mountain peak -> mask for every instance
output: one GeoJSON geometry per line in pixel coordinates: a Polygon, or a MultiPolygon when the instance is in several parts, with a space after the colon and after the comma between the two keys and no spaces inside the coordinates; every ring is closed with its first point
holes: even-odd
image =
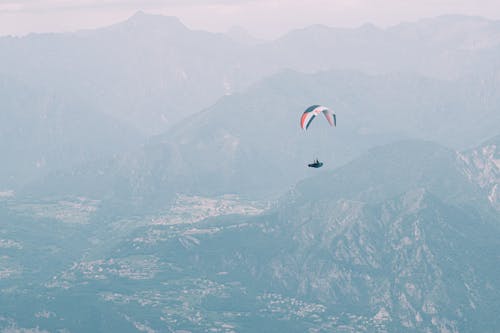
{"type": "Polygon", "coordinates": [[[145,29],[178,30],[187,30],[187,28],[177,17],[171,16],[167,16],[156,14],[151,14],[141,11],[137,11],[133,15],[123,22],[117,24],[117,26],[127,29],[145,29]]]}

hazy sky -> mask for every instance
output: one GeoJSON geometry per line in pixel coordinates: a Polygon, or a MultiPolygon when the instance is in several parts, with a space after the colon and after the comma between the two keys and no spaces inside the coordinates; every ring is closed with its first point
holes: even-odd
{"type": "Polygon", "coordinates": [[[71,31],[108,25],[125,19],[138,10],[153,13],[178,16],[188,27],[213,31],[225,31],[230,27],[236,25],[243,27],[256,36],[268,38],[277,36],[291,29],[317,23],[333,26],[355,26],[368,22],[381,26],[396,24],[403,21],[411,21],[424,17],[429,17],[447,14],[461,14],[481,16],[500,20],[500,0],[162,0],[19,0],[0,0],[0,35],[14,34],[19,36],[30,32],[71,31]]]}

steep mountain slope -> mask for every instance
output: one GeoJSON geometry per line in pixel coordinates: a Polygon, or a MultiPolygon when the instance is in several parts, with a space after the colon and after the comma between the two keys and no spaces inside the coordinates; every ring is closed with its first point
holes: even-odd
{"type": "Polygon", "coordinates": [[[0,76],[0,98],[1,102],[0,123],[0,189],[17,189],[52,170],[71,168],[86,161],[104,157],[111,158],[112,154],[119,153],[131,149],[144,139],[137,131],[120,121],[108,115],[95,111],[93,107],[84,101],[49,93],[44,89],[39,89],[22,83],[16,80],[0,76]]]}
{"type": "Polygon", "coordinates": [[[361,312],[369,309],[379,317],[391,322],[393,329],[416,331],[493,331],[498,323],[492,310],[498,296],[495,262],[498,258],[499,216],[488,213],[487,196],[476,183],[471,183],[462,168],[462,163],[455,153],[431,144],[407,142],[374,149],[367,155],[329,174],[306,180],[297,186],[278,208],[278,218],[283,224],[284,239],[294,239],[294,245],[287,248],[285,261],[282,257],[272,262],[280,281],[296,281],[292,288],[300,294],[315,295],[318,299],[331,300],[340,307],[351,306],[361,312]]]}
{"type": "Polygon", "coordinates": [[[477,184],[488,193],[488,199],[495,208],[500,211],[500,136],[498,136],[490,140],[489,140],[478,147],[467,151],[460,155],[465,165],[465,169],[468,176],[471,181],[477,184]]]}

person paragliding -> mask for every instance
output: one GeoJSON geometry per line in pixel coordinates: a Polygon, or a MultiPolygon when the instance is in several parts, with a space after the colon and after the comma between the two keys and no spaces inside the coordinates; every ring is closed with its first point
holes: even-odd
{"type": "MultiPolygon", "coordinates": [[[[307,131],[314,118],[322,112],[330,125],[336,127],[336,114],[329,108],[324,106],[318,105],[313,105],[306,109],[303,113],[300,120],[300,125],[303,130],[307,131]]],[[[323,166],[323,163],[316,158],[313,163],[308,164],[308,167],[315,168],[319,168],[323,166]]]]}
{"type": "Polygon", "coordinates": [[[315,168],[319,168],[323,166],[323,163],[321,162],[316,158],[314,162],[310,164],[308,164],[308,167],[315,168]]]}

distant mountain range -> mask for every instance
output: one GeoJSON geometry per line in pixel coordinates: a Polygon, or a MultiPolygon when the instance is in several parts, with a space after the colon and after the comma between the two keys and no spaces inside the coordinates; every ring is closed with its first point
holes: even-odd
{"type": "MultiPolygon", "coordinates": [[[[25,37],[0,37],[0,79],[3,84],[1,135],[1,153],[6,161],[0,175],[0,188],[15,189],[41,175],[73,165],[88,163],[105,155],[110,156],[138,144],[153,134],[176,131],[181,119],[190,119],[203,109],[215,109],[239,101],[247,104],[231,106],[237,109],[247,109],[251,103],[244,98],[249,87],[266,78],[287,69],[308,73],[327,70],[350,70],[334,85],[322,86],[313,82],[314,90],[306,88],[312,77],[290,77],[292,83],[283,82],[289,74],[272,78],[274,92],[294,88],[303,89],[289,92],[282,104],[297,113],[299,108],[318,101],[317,96],[340,112],[351,109],[361,115],[357,121],[372,122],[374,114],[383,122],[383,117],[395,117],[399,124],[418,122],[418,130],[404,125],[398,132],[404,136],[412,136],[426,130],[425,138],[453,145],[471,146],[492,135],[498,127],[499,83],[498,77],[500,41],[500,26],[499,22],[472,17],[448,16],[408,23],[385,29],[367,25],[354,29],[343,29],[315,26],[293,31],[274,41],[258,42],[233,29],[228,35],[190,30],[175,18],[139,12],[126,21],[106,28],[62,34],[32,34],[25,37]],[[456,80],[423,79],[422,75],[456,80]],[[216,103],[222,96],[235,94],[234,99],[226,98],[216,103]],[[469,125],[454,126],[454,122],[464,123],[466,117],[469,125]],[[378,74],[372,78],[355,72],[378,74]],[[298,95],[297,104],[290,103],[293,95],[298,95]],[[395,107],[406,109],[396,115],[395,107]]],[[[256,95],[252,87],[256,104],[269,97],[271,90],[256,95]]],[[[312,78],[316,80],[329,79],[327,74],[312,78]]],[[[350,119],[341,117],[344,127],[350,119]]],[[[261,157],[268,162],[268,153],[261,157]]],[[[346,160],[342,151],[340,161],[346,160]]]]}
{"type": "MultiPolygon", "coordinates": [[[[338,111],[341,121],[340,132],[346,127],[383,138],[375,139],[373,143],[383,143],[393,137],[420,137],[459,147],[472,146],[495,134],[499,125],[498,112],[500,29],[498,22],[472,17],[449,16],[403,24],[386,29],[367,25],[354,29],[343,29],[315,26],[293,31],[274,41],[256,42],[237,29],[226,35],[190,30],[175,18],[139,12],[126,21],[106,28],[62,34],[32,34],[25,37],[0,37],[0,79],[3,83],[1,138],[1,145],[5,163],[0,175],[0,189],[17,189],[37,177],[72,165],[85,164],[132,148],[154,133],[166,133],[163,137],[190,135],[179,131],[202,109],[233,108],[231,114],[250,107],[269,109],[262,101],[274,98],[271,94],[282,94],[278,108],[288,108],[294,115],[310,103],[328,103],[338,111]],[[286,69],[304,72],[328,71],[316,76],[291,75],[286,69]],[[334,82],[329,78],[331,69],[342,70],[334,82]],[[38,120],[47,113],[52,115],[43,122],[38,120]],[[360,72],[376,74],[373,78],[360,72]],[[346,118],[342,112],[353,112],[346,118]],[[68,129],[57,132],[56,127],[68,129]]],[[[279,154],[270,150],[266,153],[257,145],[262,166],[256,168],[264,168],[270,163],[286,164],[288,157],[275,162],[268,158],[279,154]]],[[[337,165],[359,152],[355,146],[351,151],[340,151],[334,160],[337,165]]],[[[221,167],[214,158],[211,164],[217,169],[221,167]]],[[[248,165],[243,155],[238,163],[248,165]]]]}
{"type": "Polygon", "coordinates": [[[369,25],[353,29],[341,29],[322,26],[313,26],[291,32],[276,40],[263,43],[241,42],[234,37],[238,30],[232,29],[228,35],[189,30],[176,18],[138,12],[127,21],[101,29],[62,34],[32,34],[22,38],[0,37],[0,74],[17,79],[29,86],[43,87],[56,94],[82,98],[99,111],[117,116],[149,134],[164,130],[178,121],[210,105],[222,96],[242,89],[264,77],[285,69],[312,72],[335,69],[360,71],[370,73],[408,72],[432,77],[453,78],[479,73],[498,72],[498,53],[500,49],[500,22],[472,17],[448,16],[408,23],[384,29],[369,25]]]}

